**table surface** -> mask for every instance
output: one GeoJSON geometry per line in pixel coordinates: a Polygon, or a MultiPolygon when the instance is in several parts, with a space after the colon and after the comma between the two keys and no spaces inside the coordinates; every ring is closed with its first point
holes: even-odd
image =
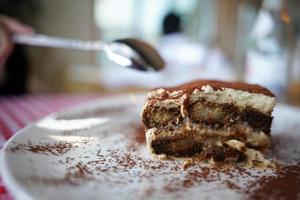
{"type": "MultiPolygon", "coordinates": [[[[70,95],[60,94],[58,95],[36,95],[32,96],[30,95],[20,96],[0,97],[0,150],[4,146],[5,142],[19,130],[27,125],[44,117],[51,113],[85,102],[101,97],[100,95],[89,94],[87,95],[70,95]]],[[[2,182],[0,176],[0,200],[12,200],[13,198],[8,194],[6,189],[2,182]]]]}

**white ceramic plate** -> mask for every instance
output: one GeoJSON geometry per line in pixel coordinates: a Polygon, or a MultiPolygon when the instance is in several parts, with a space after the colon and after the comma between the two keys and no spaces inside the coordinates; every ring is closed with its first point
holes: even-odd
{"type": "MultiPolygon", "coordinates": [[[[272,170],[232,170],[224,172],[204,167],[196,166],[191,167],[186,170],[182,170],[182,161],[158,161],[151,158],[146,149],[143,130],[140,120],[140,112],[146,94],[132,94],[105,98],[95,101],[58,113],[54,114],[26,127],[7,142],[2,153],[1,162],[1,173],[9,191],[17,200],[36,199],[168,199],[227,199],[256,198],[255,194],[261,192],[259,188],[268,187],[268,182],[275,180],[271,178],[279,174],[272,170]]],[[[300,130],[300,111],[291,107],[280,105],[275,108],[272,131],[273,139],[273,146],[268,154],[278,159],[282,164],[299,167],[300,155],[300,136],[298,130],[300,130]]]]}

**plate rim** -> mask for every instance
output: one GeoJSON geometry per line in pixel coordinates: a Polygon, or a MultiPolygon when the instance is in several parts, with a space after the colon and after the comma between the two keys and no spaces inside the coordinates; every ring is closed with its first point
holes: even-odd
{"type": "Polygon", "coordinates": [[[33,126],[35,122],[31,123],[18,131],[8,140],[7,140],[5,144],[1,150],[0,167],[0,172],[2,180],[6,189],[9,193],[9,195],[18,200],[18,199],[23,200],[33,200],[23,187],[20,186],[20,185],[13,176],[12,172],[9,169],[6,162],[7,156],[6,151],[7,147],[15,138],[20,137],[21,133],[22,132],[33,126]]]}

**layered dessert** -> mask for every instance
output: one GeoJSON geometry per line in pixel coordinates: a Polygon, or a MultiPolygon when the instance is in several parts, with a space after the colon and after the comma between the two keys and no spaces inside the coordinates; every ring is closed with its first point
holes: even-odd
{"type": "Polygon", "coordinates": [[[244,166],[267,166],[271,163],[264,158],[263,154],[270,144],[270,129],[272,121],[272,112],[275,105],[275,96],[267,89],[258,85],[254,85],[238,82],[225,82],[209,80],[200,80],[171,88],[160,88],[150,91],[142,111],[142,120],[146,130],[146,138],[148,148],[153,155],[158,158],[192,158],[196,160],[204,161],[210,164],[236,164],[244,166]]]}

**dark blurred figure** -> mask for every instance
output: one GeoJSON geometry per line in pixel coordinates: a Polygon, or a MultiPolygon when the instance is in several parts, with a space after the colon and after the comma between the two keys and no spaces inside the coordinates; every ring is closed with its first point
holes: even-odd
{"type": "Polygon", "coordinates": [[[160,41],[159,50],[162,56],[165,60],[167,65],[164,70],[164,84],[168,84],[166,86],[176,85],[181,83],[186,82],[199,78],[200,70],[203,60],[203,54],[204,50],[201,45],[191,40],[184,32],[182,27],[183,27],[180,15],[174,12],[170,12],[163,18],[162,25],[162,35],[160,41]]]}
{"type": "Polygon", "coordinates": [[[173,12],[172,12],[168,14],[167,14],[164,19],[163,22],[163,35],[171,34],[174,33],[178,33],[182,31],[181,24],[181,19],[179,15],[173,12]]]}
{"type": "Polygon", "coordinates": [[[29,72],[29,65],[28,60],[27,53],[24,47],[18,45],[14,46],[11,42],[10,38],[13,33],[30,34],[32,33],[32,29],[29,27],[19,22],[18,20],[25,21],[32,17],[32,13],[36,13],[36,1],[32,0],[1,0],[0,3],[0,32],[1,36],[0,41],[0,66],[0,95],[8,95],[23,94],[28,92],[27,85],[28,76],[29,72]]]}

